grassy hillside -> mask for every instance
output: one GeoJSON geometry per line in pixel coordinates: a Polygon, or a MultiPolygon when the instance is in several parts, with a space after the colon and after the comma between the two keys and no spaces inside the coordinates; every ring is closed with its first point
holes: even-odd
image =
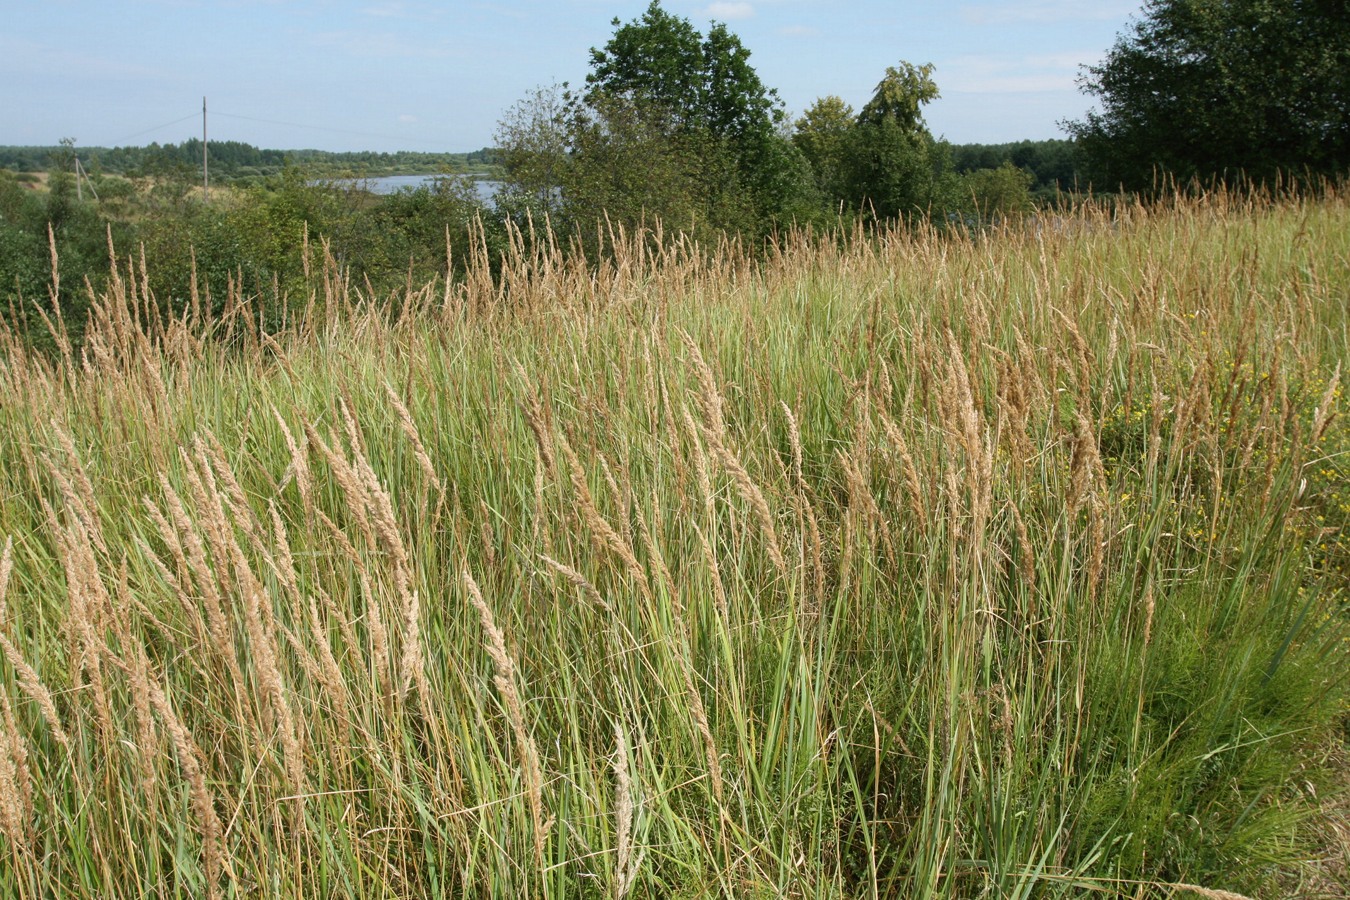
{"type": "Polygon", "coordinates": [[[476,258],[465,282],[373,299],[316,254],[307,273],[313,302],[282,334],[260,336],[247,296],[211,320],[197,303],[164,325],[135,265],[120,263],[79,350],[40,359],[7,335],[0,356],[0,893],[5,896],[1112,897],[1335,895],[1346,888],[1330,763],[1346,733],[1348,429],[1339,415],[1350,289],[1350,207],[1344,198],[1251,203],[1220,197],[1161,210],[1097,209],[973,239],[910,231],[789,239],[768,259],[620,235],[603,263],[520,249],[496,281],[476,258]]]}

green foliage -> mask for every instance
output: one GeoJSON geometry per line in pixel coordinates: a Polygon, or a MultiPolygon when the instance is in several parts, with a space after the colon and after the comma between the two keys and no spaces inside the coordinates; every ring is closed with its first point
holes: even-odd
{"type": "Polygon", "coordinates": [[[859,124],[852,134],[849,150],[846,186],[854,206],[882,218],[922,219],[941,212],[950,204],[953,184],[947,164],[945,150],[926,133],[907,132],[891,119],[874,124],[859,124]]]}
{"type": "Polygon", "coordinates": [[[951,211],[962,205],[962,187],[952,171],[947,146],[934,140],[923,119],[921,108],[940,96],[931,64],[917,66],[904,62],[888,68],[870,100],[854,118],[850,107],[839,97],[820,98],[796,124],[792,142],[813,169],[817,189],[831,208],[840,208],[884,219],[904,218],[908,219],[933,218],[943,222],[951,211]]]}
{"type": "Polygon", "coordinates": [[[844,193],[843,175],[846,151],[850,133],[855,123],[854,112],[851,106],[839,97],[831,95],[819,99],[796,121],[792,139],[812,168],[819,189],[828,197],[842,197],[844,193]]]}
{"type": "Polygon", "coordinates": [[[592,246],[597,222],[631,225],[659,220],[702,237],[714,238],[723,231],[762,236],[778,224],[817,216],[821,207],[808,164],[796,147],[775,131],[784,114],[774,91],[766,89],[749,63],[750,53],[724,25],[714,24],[705,37],[686,20],[670,14],[654,1],[641,17],[626,25],[614,19],[615,33],[603,49],[593,49],[585,93],[573,96],[564,86],[539,89],[512,108],[500,122],[497,136],[506,173],[498,202],[512,216],[549,214],[562,227],[579,229],[592,246]]]}
{"type": "Polygon", "coordinates": [[[1158,187],[1160,175],[1181,181],[1219,177],[1267,182],[1278,176],[1336,175],[1350,170],[1350,105],[1346,91],[1346,72],[1350,70],[1350,16],[1340,0],[1151,0],[1129,34],[1121,36],[1103,63],[1088,69],[1082,87],[1101,102],[1102,109],[1068,125],[1092,164],[1095,183],[1106,189],[1148,190],[1158,187]]]}
{"type": "Polygon", "coordinates": [[[775,92],[765,88],[748,61],[750,53],[724,24],[714,24],[705,39],[687,20],[668,13],[654,0],[639,20],[625,24],[614,18],[615,33],[603,49],[591,49],[591,72],[587,77],[586,103],[624,99],[666,117],[665,128],[670,131],[706,131],[715,138],[747,147],[762,139],[783,114],[775,92]]]}
{"type": "Polygon", "coordinates": [[[999,222],[1031,212],[1034,208],[1030,190],[1034,177],[1031,173],[1016,167],[1009,161],[995,169],[980,169],[961,176],[960,189],[964,197],[969,197],[977,222],[999,222]]]}
{"type": "Polygon", "coordinates": [[[33,303],[40,302],[45,308],[50,275],[46,244],[31,225],[42,220],[41,202],[31,192],[21,188],[8,172],[0,170],[0,302],[0,313],[8,316],[11,307],[21,329],[25,314],[33,303]]]}
{"type": "Polygon", "coordinates": [[[355,279],[385,299],[414,281],[419,284],[463,272],[465,261],[446,249],[474,242],[495,255],[502,244],[502,229],[488,218],[470,180],[450,175],[426,187],[385,196],[370,195],[357,180],[322,181],[298,166],[203,202],[194,172],[170,154],[150,158],[147,173],[134,180],[96,174],[91,179],[99,194],[97,202],[88,188],[80,201],[70,172],[53,171],[45,194],[22,187],[13,176],[0,170],[0,313],[32,343],[46,346],[51,340],[36,310],[52,311],[49,295],[52,284],[49,226],[59,254],[59,298],[61,313],[77,346],[84,328],[90,288],[103,290],[111,273],[110,245],[117,251],[120,277],[128,278],[127,265],[147,263],[135,282],[148,288],[162,315],[178,315],[191,304],[206,314],[220,314],[230,302],[248,301],[264,329],[276,328],[309,299],[305,270],[322,264],[326,250],[342,277],[355,279]]]}
{"type": "Polygon", "coordinates": [[[1039,141],[1027,140],[1002,144],[968,144],[951,146],[953,168],[960,174],[967,174],[980,169],[997,169],[1007,163],[1034,175],[1030,191],[1039,202],[1049,202],[1062,195],[1070,195],[1088,182],[1082,171],[1081,153],[1073,140],[1051,140],[1039,141]]]}
{"type": "Polygon", "coordinates": [[[519,220],[532,216],[544,221],[546,217],[557,218],[563,211],[563,190],[571,164],[569,131],[572,99],[565,84],[537,88],[506,111],[498,123],[495,138],[498,148],[498,158],[507,173],[494,198],[497,206],[503,213],[519,220]]]}
{"type": "Polygon", "coordinates": [[[859,113],[858,122],[863,125],[876,125],[886,121],[894,122],[902,132],[913,133],[927,131],[921,108],[941,96],[939,90],[931,76],[935,68],[931,63],[918,66],[902,61],[898,67],[888,67],[884,77],[878,84],[871,99],[859,113]]]}
{"type": "Polygon", "coordinates": [[[91,287],[95,291],[105,284],[109,268],[108,242],[128,239],[130,231],[121,221],[105,219],[94,204],[92,192],[85,188],[83,200],[74,172],[73,141],[66,140],[53,156],[53,163],[62,167],[51,170],[45,194],[28,189],[6,172],[0,172],[0,314],[38,344],[47,345],[51,338],[37,313],[38,308],[50,316],[59,314],[77,340],[84,329],[91,287]],[[53,278],[51,244],[54,240],[58,251],[57,278],[53,278]],[[57,308],[53,310],[53,289],[57,308]]]}
{"type": "MultiPolygon", "coordinates": [[[[467,256],[464,252],[470,231],[485,212],[470,179],[448,175],[418,189],[399,191],[363,209],[337,248],[352,271],[375,284],[390,286],[409,283],[419,285],[463,271],[467,256]],[[456,244],[462,251],[457,259],[453,255],[456,244]]],[[[499,229],[490,221],[483,224],[495,247],[499,229]]]]}
{"type": "Polygon", "coordinates": [[[585,115],[579,115],[573,122],[571,138],[574,153],[570,173],[561,191],[570,219],[578,224],[603,218],[629,226],[644,221],[652,225],[658,220],[707,240],[721,231],[754,230],[756,211],[728,146],[703,129],[667,131],[665,110],[602,95],[593,100],[585,115]]]}
{"type": "Polygon", "coordinates": [[[946,150],[934,140],[923,120],[921,107],[939,96],[937,87],[931,78],[933,65],[914,66],[903,62],[897,67],[889,67],[870,101],[863,107],[849,136],[846,149],[845,198],[855,207],[885,218],[919,218],[942,212],[952,201],[953,182],[946,150]]]}
{"type": "MultiPolygon", "coordinates": [[[[288,150],[262,149],[243,142],[227,140],[211,140],[208,145],[212,183],[228,183],[280,174],[287,165],[299,165],[314,173],[423,174],[438,172],[492,172],[497,164],[496,153],[492,147],[464,153],[443,153],[408,151],[386,152],[367,151],[335,152],[310,149],[288,150]]],[[[132,176],[180,166],[194,171],[199,184],[202,158],[201,139],[191,137],[179,144],[155,142],[142,147],[85,147],[78,150],[89,171],[132,176]]],[[[65,147],[19,146],[0,146],[0,165],[21,172],[36,172],[61,167],[52,160],[65,152],[65,147]]]]}

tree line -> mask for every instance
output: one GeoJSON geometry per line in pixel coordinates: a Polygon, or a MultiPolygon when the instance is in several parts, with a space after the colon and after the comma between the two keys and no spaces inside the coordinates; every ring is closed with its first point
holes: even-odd
{"type": "Polygon", "coordinates": [[[73,141],[56,148],[1,148],[0,179],[0,312],[21,320],[49,300],[51,235],[58,248],[63,272],[57,299],[68,322],[79,324],[88,294],[106,279],[114,247],[147,260],[146,282],[167,307],[186,302],[194,283],[219,302],[230,289],[263,299],[281,316],[288,296],[306,296],[302,275],[324,247],[348,277],[379,294],[456,273],[469,241],[493,258],[509,248],[512,226],[527,234],[545,222],[571,246],[600,252],[605,228],[656,225],[709,243],[733,234],[753,246],[785,228],[904,220],[959,231],[1004,222],[1084,190],[1152,193],[1194,180],[1250,183],[1342,177],[1350,167],[1350,21],[1340,0],[1153,0],[1100,64],[1083,70],[1083,88],[1101,108],[1065,125],[1072,139],[954,146],[931,134],[923,110],[941,96],[933,65],[902,62],[885,70],[859,110],[838,96],[823,96],[795,117],[750,65],[750,52],[723,23],[701,31],[655,2],[627,24],[615,18],[609,42],[592,50],[584,84],[538,86],[502,115],[493,146],[469,154],[273,152],[237,142],[210,142],[213,182],[234,178],[234,193],[209,204],[199,200],[201,141],[133,148],[81,148],[82,176],[75,175],[73,141]],[[482,204],[469,181],[450,176],[420,190],[380,198],[324,174],[482,170],[485,166],[502,179],[492,205],[482,204]],[[33,190],[33,170],[48,171],[47,191],[33,190]]]}
{"type": "MultiPolygon", "coordinates": [[[[1030,212],[1034,183],[1046,187],[1073,181],[1071,147],[1062,156],[1070,168],[1034,174],[1012,162],[1011,152],[990,166],[980,165],[997,154],[981,149],[958,156],[952,146],[932,136],[922,110],[940,95],[932,66],[903,63],[887,69],[867,103],[856,113],[841,97],[823,97],[793,121],[774,90],[764,85],[749,62],[750,53],[724,24],[714,23],[705,34],[654,1],[639,18],[626,24],[615,18],[613,36],[604,47],[590,50],[590,72],[580,87],[563,84],[539,87],[505,113],[495,141],[505,174],[499,205],[508,216],[541,219],[585,233],[591,223],[661,221],[702,238],[730,232],[759,239],[789,225],[831,224],[841,217],[926,219],[945,224],[975,224],[1030,212]]],[[[1052,155],[1036,146],[1024,155],[1038,159],[1052,155]]]]}
{"type": "MultiPolygon", "coordinates": [[[[362,151],[338,152],[309,149],[293,150],[264,149],[239,141],[208,141],[210,176],[228,182],[275,175],[288,166],[304,166],[321,173],[351,173],[367,176],[405,173],[490,172],[495,162],[495,149],[486,147],[472,152],[362,151]]],[[[73,141],[57,146],[0,146],[0,167],[19,173],[32,173],[70,167],[70,161],[77,152],[86,171],[92,174],[163,177],[167,175],[200,178],[203,156],[201,139],[190,138],[180,143],[151,143],[145,146],[95,147],[75,148],[73,141]]]]}
{"type": "Polygon", "coordinates": [[[940,96],[933,65],[902,62],[887,69],[860,110],[838,96],[822,96],[794,120],[749,64],[750,53],[724,24],[713,23],[705,35],[654,0],[642,15],[628,24],[614,18],[612,39],[590,53],[590,71],[583,86],[556,85],[537,88],[503,116],[496,142],[507,175],[502,207],[513,216],[541,217],[582,230],[599,220],[631,223],[659,219],[696,235],[736,234],[762,237],[788,225],[833,223],[840,218],[921,220],[956,228],[1007,220],[1073,191],[1152,194],[1196,185],[1268,185],[1343,177],[1350,166],[1350,13],[1344,0],[1151,0],[1101,64],[1083,68],[1080,85],[1101,107],[1063,125],[1073,140],[956,147],[934,137],[924,119],[924,108],[940,96]]]}

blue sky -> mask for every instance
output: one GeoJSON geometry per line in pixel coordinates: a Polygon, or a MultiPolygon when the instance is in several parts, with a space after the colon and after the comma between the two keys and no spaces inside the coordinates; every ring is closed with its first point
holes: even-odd
{"type": "MultiPolygon", "coordinates": [[[[585,80],[589,48],[603,45],[612,33],[611,19],[633,20],[647,7],[647,0],[506,0],[502,2],[430,2],[413,0],[0,0],[0,144],[51,144],[71,136],[82,146],[177,142],[201,134],[201,98],[207,97],[209,137],[283,149],[468,151],[490,144],[501,113],[536,86],[585,80]]],[[[1063,137],[1056,122],[1081,116],[1091,102],[1074,87],[1079,66],[1098,62],[1142,6],[1142,0],[948,0],[944,2],[779,0],[665,0],[664,7],[705,31],[710,20],[724,21],[743,41],[760,76],[797,115],[818,97],[834,94],[861,108],[889,65],[933,62],[942,96],[925,110],[932,132],[958,143],[1063,137]]]]}

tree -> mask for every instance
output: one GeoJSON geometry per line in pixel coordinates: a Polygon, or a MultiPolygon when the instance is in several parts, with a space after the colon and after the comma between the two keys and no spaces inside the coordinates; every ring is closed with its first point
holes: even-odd
{"type": "Polygon", "coordinates": [[[922,118],[922,107],[940,95],[932,77],[933,65],[914,66],[903,62],[897,67],[890,67],[848,134],[844,156],[844,198],[857,208],[869,208],[882,218],[923,215],[940,210],[954,195],[956,183],[944,145],[936,143],[922,118]]]}
{"type": "Polygon", "coordinates": [[[498,124],[495,136],[499,163],[507,173],[494,199],[498,209],[514,217],[523,218],[527,213],[542,220],[547,216],[558,216],[562,211],[562,192],[570,162],[569,120],[571,99],[566,83],[536,89],[508,110],[498,124]]]}
{"type": "Polygon", "coordinates": [[[1087,68],[1080,84],[1085,92],[1100,99],[1102,109],[1065,125],[1082,146],[1100,187],[1148,190],[1162,173],[1178,179],[1221,177],[1269,181],[1279,173],[1288,175],[1345,173],[1350,166],[1350,12],[1344,0],[1148,0],[1142,17],[1116,43],[1101,65],[1087,68]]]}
{"type": "Polygon", "coordinates": [[[545,210],[587,230],[601,217],[628,223],[659,217],[679,228],[764,232],[776,222],[814,215],[820,207],[808,164],[793,144],[776,130],[783,119],[782,104],[749,64],[749,52],[724,25],[713,23],[706,38],[685,19],[671,15],[653,1],[642,16],[626,25],[614,19],[615,33],[602,49],[591,49],[591,69],[582,95],[546,88],[512,108],[497,130],[507,177],[501,196],[512,214],[545,210]]]}
{"type": "Polygon", "coordinates": [[[961,179],[962,196],[972,208],[975,221],[979,223],[997,223],[1031,212],[1034,208],[1030,191],[1034,176],[1029,172],[1016,166],[1009,160],[996,168],[982,168],[966,174],[961,179]]]}
{"type": "Polygon", "coordinates": [[[723,23],[714,23],[705,39],[687,20],[670,14],[661,8],[659,0],[654,0],[640,19],[626,25],[614,18],[615,34],[603,49],[591,49],[592,72],[587,76],[586,102],[593,104],[601,96],[613,99],[625,98],[665,114],[671,130],[707,130],[713,137],[737,144],[750,144],[773,132],[773,125],[784,116],[776,92],[765,87],[748,61],[751,54],[723,23]]]}
{"type": "Polygon", "coordinates": [[[831,95],[819,99],[797,120],[792,140],[812,167],[817,184],[826,197],[842,197],[844,192],[843,181],[844,156],[849,134],[856,123],[853,108],[839,97],[831,95]]]}
{"type": "Polygon", "coordinates": [[[898,67],[888,67],[884,77],[877,87],[872,98],[859,113],[859,124],[879,124],[885,121],[893,121],[902,131],[915,133],[927,131],[922,115],[922,107],[940,97],[939,89],[932,77],[935,67],[932,63],[916,66],[902,61],[898,67]]]}

